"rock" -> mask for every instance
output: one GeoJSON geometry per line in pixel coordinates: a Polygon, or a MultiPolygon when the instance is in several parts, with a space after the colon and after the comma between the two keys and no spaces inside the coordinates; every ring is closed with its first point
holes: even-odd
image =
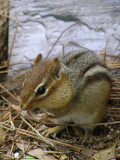
{"type": "MultiPolygon", "coordinates": [[[[106,39],[108,39],[107,53],[117,55],[120,53],[120,44],[119,46],[120,38],[120,0],[113,0],[105,1],[99,0],[95,1],[89,0],[65,0],[61,1],[59,0],[55,1],[43,0],[38,1],[36,0],[23,0],[25,1],[17,0],[12,0],[11,5],[10,16],[15,18],[19,20],[20,24],[18,30],[12,54],[11,60],[11,64],[16,63],[24,63],[28,62],[31,63],[38,53],[43,53],[44,58],[45,57],[57,39],[64,30],[73,24],[77,22],[79,23],[69,29],[65,32],[64,32],[62,36],[50,54],[58,54],[62,50],[63,44],[65,45],[71,41],[98,53],[104,52],[104,48],[106,43],[106,39]]],[[[9,49],[10,48],[15,31],[16,25],[15,21],[10,20],[9,45],[9,49]]],[[[78,46],[71,43],[69,43],[66,50],[70,50],[81,49],[78,46]]],[[[17,65],[11,67],[15,69],[26,67],[26,65],[17,65]]]]}

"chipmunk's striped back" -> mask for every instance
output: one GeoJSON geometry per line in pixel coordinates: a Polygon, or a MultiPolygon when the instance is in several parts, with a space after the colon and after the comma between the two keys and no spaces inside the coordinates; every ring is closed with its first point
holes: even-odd
{"type": "MultiPolygon", "coordinates": [[[[95,81],[99,81],[104,80],[109,82],[107,83],[111,83],[111,81],[110,77],[109,72],[106,66],[96,54],[91,52],[84,52],[76,51],[78,52],[73,52],[64,57],[63,63],[68,67],[75,73],[77,73],[75,78],[76,78],[77,83],[79,84],[79,80],[80,80],[84,81],[84,85],[87,86],[89,84],[94,82],[95,81]]],[[[69,75],[70,77],[72,76],[70,72],[69,71],[70,75],[69,75]]],[[[73,79],[74,77],[74,76],[72,77],[73,79]]]]}

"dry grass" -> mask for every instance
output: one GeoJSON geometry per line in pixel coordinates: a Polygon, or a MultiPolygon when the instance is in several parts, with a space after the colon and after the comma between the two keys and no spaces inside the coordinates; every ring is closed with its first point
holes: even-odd
{"type": "MultiPolygon", "coordinates": [[[[35,113],[31,116],[27,115],[25,116],[21,110],[18,104],[19,99],[17,96],[21,91],[14,87],[9,91],[0,83],[1,90],[0,97],[1,95],[0,104],[0,111],[1,109],[0,118],[0,126],[4,129],[5,133],[5,139],[1,140],[0,147],[1,145],[0,154],[1,158],[7,159],[14,158],[16,152],[18,152],[21,158],[30,150],[34,150],[39,147],[43,152],[51,155],[57,159],[62,159],[62,157],[67,157],[67,159],[76,159],[80,157],[84,159],[95,159],[94,156],[95,152],[105,149],[109,148],[115,144],[115,156],[120,158],[120,137],[119,139],[120,133],[120,77],[119,79],[120,73],[120,57],[110,55],[105,57],[105,62],[110,70],[113,83],[110,99],[107,110],[107,115],[104,123],[96,124],[100,126],[95,130],[94,134],[96,139],[93,143],[86,146],[82,145],[82,138],[83,134],[81,133],[82,136],[77,135],[76,129],[72,127],[76,127],[79,125],[73,124],[66,124],[66,129],[62,134],[57,137],[53,137],[49,138],[43,137],[41,133],[48,127],[54,126],[53,124],[46,122],[46,114],[39,114],[35,115],[35,113]],[[25,150],[21,150],[19,146],[20,143],[23,143],[24,145],[29,144],[25,150]]],[[[4,81],[4,86],[7,86],[7,88],[12,85],[16,84],[16,76],[5,82],[4,81]],[[8,86],[8,81],[9,81],[9,85],[8,86]]],[[[21,87],[24,76],[21,74],[17,76],[22,76],[21,85],[19,81],[19,85],[21,87]]],[[[101,54],[103,58],[105,54],[101,54]]],[[[46,158],[49,159],[49,156],[46,158]]]]}

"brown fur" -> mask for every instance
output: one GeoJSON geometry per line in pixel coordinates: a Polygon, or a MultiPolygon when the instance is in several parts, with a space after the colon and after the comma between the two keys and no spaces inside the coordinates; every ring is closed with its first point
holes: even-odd
{"type": "MultiPolygon", "coordinates": [[[[52,60],[41,60],[42,59],[39,55],[38,58],[39,60],[35,60],[35,66],[30,74],[29,74],[24,83],[21,95],[23,109],[27,110],[31,110],[36,108],[40,108],[53,114],[54,114],[54,118],[51,119],[55,123],[67,123],[72,122],[81,124],[82,123],[86,124],[89,123],[96,123],[101,122],[105,115],[106,111],[107,102],[110,94],[111,82],[110,77],[108,71],[106,67],[99,59],[94,53],[84,52],[73,52],[66,56],[62,59],[55,58],[52,60]],[[35,94],[40,86],[45,86],[46,90],[44,94],[35,94]]],[[[85,140],[91,137],[94,126],[82,127],[85,131],[85,140]]],[[[46,131],[45,134],[48,135],[53,133],[53,132],[57,133],[62,130],[60,127],[55,127],[54,129],[46,131]]]]}

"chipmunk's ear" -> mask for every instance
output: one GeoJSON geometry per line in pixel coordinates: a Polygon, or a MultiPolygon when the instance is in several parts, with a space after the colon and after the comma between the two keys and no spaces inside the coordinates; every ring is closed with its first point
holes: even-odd
{"type": "Polygon", "coordinates": [[[61,68],[61,64],[58,58],[54,58],[49,67],[49,71],[52,75],[57,77],[58,79],[59,77],[59,72],[61,68]]]}
{"type": "Polygon", "coordinates": [[[38,54],[34,61],[34,66],[35,66],[42,61],[43,57],[42,58],[42,54],[38,54]]]}

